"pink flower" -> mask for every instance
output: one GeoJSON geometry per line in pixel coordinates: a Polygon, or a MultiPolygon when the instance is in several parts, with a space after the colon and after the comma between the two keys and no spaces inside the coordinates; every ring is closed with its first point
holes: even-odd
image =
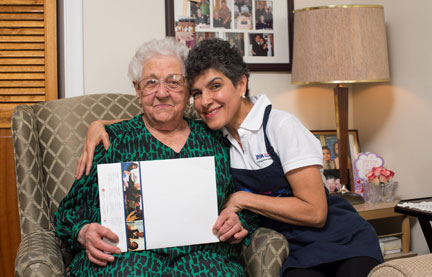
{"type": "Polygon", "coordinates": [[[384,169],[384,168],[380,166],[381,167],[373,167],[371,171],[376,176],[380,176],[381,171],[384,169]]]}
{"type": "Polygon", "coordinates": [[[394,172],[386,169],[384,168],[383,168],[380,173],[379,180],[380,178],[380,182],[385,182],[389,181],[393,178],[394,174],[394,172]]]}
{"type": "Polygon", "coordinates": [[[370,181],[376,178],[375,173],[374,175],[373,171],[370,171],[370,172],[366,174],[366,176],[370,181]]]}
{"type": "Polygon", "coordinates": [[[379,180],[377,176],[375,175],[374,170],[372,170],[367,174],[366,175],[367,179],[368,177],[369,182],[376,184],[379,184],[379,180]]]}
{"type": "Polygon", "coordinates": [[[370,177],[369,180],[370,182],[375,184],[378,185],[379,183],[379,178],[374,175],[370,177]]]}
{"type": "Polygon", "coordinates": [[[370,182],[376,184],[385,183],[389,181],[393,178],[394,174],[394,172],[390,170],[386,169],[382,167],[373,167],[370,172],[366,174],[366,176],[370,182]]]}

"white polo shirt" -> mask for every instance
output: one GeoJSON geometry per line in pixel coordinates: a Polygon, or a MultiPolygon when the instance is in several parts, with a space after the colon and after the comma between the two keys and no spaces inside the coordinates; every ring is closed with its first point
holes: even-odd
{"type": "MultiPolygon", "coordinates": [[[[294,115],[284,111],[272,109],[267,125],[267,135],[271,145],[280,158],[285,173],[291,170],[302,167],[312,165],[320,165],[322,168],[322,150],[319,140],[307,129],[302,124],[294,115]]],[[[250,98],[254,105],[238,130],[243,150],[238,143],[229,133],[226,129],[223,129],[224,135],[228,138],[232,145],[230,149],[231,167],[241,169],[255,170],[267,167],[272,163],[272,159],[267,152],[265,144],[263,125],[263,119],[265,108],[272,103],[265,95],[250,98]]]]}

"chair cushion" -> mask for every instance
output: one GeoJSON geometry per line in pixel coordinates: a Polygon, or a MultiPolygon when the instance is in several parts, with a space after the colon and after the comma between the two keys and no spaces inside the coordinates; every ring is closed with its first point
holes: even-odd
{"type": "Polygon", "coordinates": [[[410,277],[414,276],[418,277],[423,276],[432,276],[432,254],[425,255],[407,258],[396,259],[388,261],[377,266],[370,272],[369,277],[410,277]]]}

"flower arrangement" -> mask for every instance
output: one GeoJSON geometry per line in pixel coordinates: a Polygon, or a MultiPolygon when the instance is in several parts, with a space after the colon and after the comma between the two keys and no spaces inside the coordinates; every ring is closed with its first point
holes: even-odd
{"type": "Polygon", "coordinates": [[[394,177],[395,173],[392,171],[381,166],[379,167],[373,167],[371,171],[370,172],[366,174],[366,176],[370,182],[376,185],[384,185],[394,177]]]}
{"type": "Polygon", "coordinates": [[[371,171],[368,173],[366,175],[369,183],[372,184],[369,188],[372,192],[372,194],[376,194],[371,198],[374,199],[370,202],[392,202],[394,198],[394,191],[398,183],[391,181],[396,173],[381,166],[379,167],[373,167],[371,171]]]}

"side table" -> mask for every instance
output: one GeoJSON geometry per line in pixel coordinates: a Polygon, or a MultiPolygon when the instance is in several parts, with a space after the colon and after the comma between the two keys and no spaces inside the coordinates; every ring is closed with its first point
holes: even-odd
{"type": "Polygon", "coordinates": [[[432,197],[428,197],[426,198],[419,198],[415,199],[401,200],[394,208],[395,212],[403,214],[417,217],[429,248],[430,252],[432,252],[432,229],[430,223],[432,219],[432,197]]]}
{"type": "Polygon", "coordinates": [[[409,216],[402,214],[394,212],[395,207],[399,201],[398,200],[390,203],[382,202],[384,203],[367,203],[355,205],[353,206],[362,217],[366,220],[371,221],[369,220],[384,219],[394,217],[401,217],[401,232],[402,248],[402,252],[400,253],[385,255],[385,260],[389,260],[395,258],[405,257],[410,256],[414,256],[417,254],[410,251],[410,231],[409,216]]]}

